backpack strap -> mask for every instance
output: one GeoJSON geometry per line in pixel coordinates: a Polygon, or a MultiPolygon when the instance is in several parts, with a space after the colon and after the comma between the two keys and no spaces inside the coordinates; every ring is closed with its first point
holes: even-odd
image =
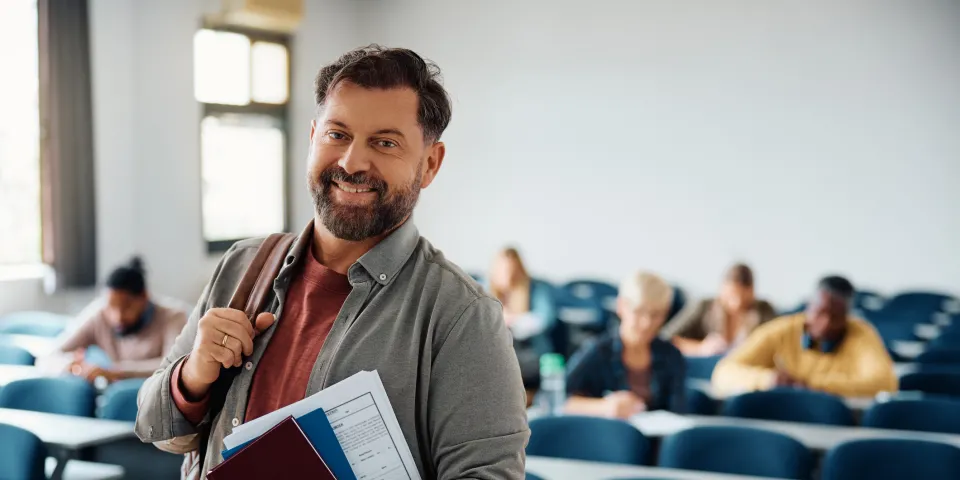
{"type": "MultiPolygon", "coordinates": [[[[240,281],[227,307],[243,311],[251,322],[255,322],[256,316],[267,308],[273,289],[273,284],[297,235],[290,233],[277,233],[269,236],[263,241],[240,281]]],[[[226,396],[234,378],[243,367],[222,369],[220,375],[211,387],[209,411],[212,423],[224,407],[226,396]]],[[[202,475],[210,432],[209,427],[200,431],[198,478],[202,475]]]]}

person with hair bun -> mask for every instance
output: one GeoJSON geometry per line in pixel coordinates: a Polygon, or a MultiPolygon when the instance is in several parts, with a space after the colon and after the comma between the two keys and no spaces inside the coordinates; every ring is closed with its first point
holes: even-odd
{"type": "Polygon", "coordinates": [[[147,289],[142,259],[134,257],[128,263],[113,270],[107,278],[104,293],[87,312],[91,312],[74,331],[68,333],[58,349],[63,353],[74,353],[74,358],[67,368],[69,372],[92,381],[99,377],[104,377],[109,381],[150,376],[159,366],[187,321],[187,315],[184,311],[152,301],[147,289]],[[85,353],[89,346],[97,346],[110,358],[110,366],[98,365],[87,361],[85,353]]]}

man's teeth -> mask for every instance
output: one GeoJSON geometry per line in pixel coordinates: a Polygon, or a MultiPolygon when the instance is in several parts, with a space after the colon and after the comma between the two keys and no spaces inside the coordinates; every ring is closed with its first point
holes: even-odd
{"type": "Polygon", "coordinates": [[[338,187],[345,191],[349,193],[364,193],[374,191],[371,189],[361,189],[353,188],[338,184],[338,187]]]}

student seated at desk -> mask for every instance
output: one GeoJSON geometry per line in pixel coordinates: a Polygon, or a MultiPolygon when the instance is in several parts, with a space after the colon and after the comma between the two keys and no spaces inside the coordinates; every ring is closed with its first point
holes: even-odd
{"type": "Polygon", "coordinates": [[[849,397],[872,396],[883,391],[896,391],[897,383],[894,367],[882,340],[872,326],[864,321],[850,316],[849,312],[855,289],[847,279],[831,275],[821,280],[816,292],[804,313],[778,318],[758,327],[743,344],[718,363],[712,378],[713,385],[719,390],[733,393],[782,387],[806,388],[849,397]]]}
{"type": "Polygon", "coordinates": [[[659,277],[650,273],[638,272],[627,278],[621,285],[618,293],[617,310],[620,321],[618,333],[606,335],[586,346],[572,358],[567,377],[567,392],[570,397],[565,409],[568,413],[619,418],[626,418],[646,410],[668,409],[679,412],[684,411],[685,379],[686,362],[677,347],[657,336],[671,305],[673,288],[659,277]]]}
{"type": "Polygon", "coordinates": [[[539,383],[539,355],[553,351],[553,346],[547,332],[556,320],[556,310],[552,290],[549,285],[531,279],[526,270],[518,251],[513,248],[505,248],[498,253],[493,263],[489,276],[489,291],[502,303],[504,320],[514,339],[514,348],[519,360],[524,384],[527,389],[536,389],[539,383]]]}
{"type": "Polygon", "coordinates": [[[661,336],[670,339],[687,356],[709,356],[721,354],[744,340],[754,328],[774,318],[776,314],[772,306],[766,301],[756,299],[754,291],[754,276],[749,266],[742,264],[736,264],[728,270],[718,297],[714,299],[706,299],[690,304],[662,328],[661,336]]]}
{"type": "Polygon", "coordinates": [[[108,277],[103,297],[85,311],[91,312],[73,332],[69,333],[59,347],[61,353],[73,353],[74,357],[68,368],[69,372],[92,381],[98,377],[103,377],[110,381],[140,377],[149,377],[159,366],[187,321],[186,312],[153,302],[147,292],[142,264],[139,258],[133,258],[129,264],[115,269],[108,277]],[[113,365],[107,368],[88,363],[83,358],[85,349],[93,345],[98,346],[109,358],[113,365]]]}

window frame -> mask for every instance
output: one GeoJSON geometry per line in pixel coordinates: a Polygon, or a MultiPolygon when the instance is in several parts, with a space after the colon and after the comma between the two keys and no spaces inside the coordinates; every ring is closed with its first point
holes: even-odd
{"type": "MultiPolygon", "coordinates": [[[[209,30],[246,35],[252,44],[258,41],[280,44],[287,49],[287,97],[286,102],[279,104],[257,102],[252,99],[252,86],[253,68],[252,64],[249,72],[251,83],[251,101],[246,105],[239,105],[208,103],[197,100],[194,92],[194,99],[201,107],[201,114],[197,126],[198,132],[202,132],[201,123],[208,117],[228,114],[268,116],[275,120],[284,137],[284,149],[281,168],[282,174],[282,223],[284,232],[290,229],[290,213],[291,198],[289,173],[291,164],[290,154],[292,145],[288,118],[292,91],[293,63],[293,54],[291,46],[291,36],[283,34],[226,25],[203,23],[198,30],[209,30]]],[[[204,234],[203,189],[202,182],[203,174],[202,133],[198,137],[197,149],[200,154],[197,170],[202,185],[198,192],[201,206],[199,213],[201,225],[200,235],[208,254],[217,254],[225,252],[234,244],[244,238],[221,240],[208,240],[204,234]]],[[[273,232],[265,232],[266,235],[273,232]]]]}

